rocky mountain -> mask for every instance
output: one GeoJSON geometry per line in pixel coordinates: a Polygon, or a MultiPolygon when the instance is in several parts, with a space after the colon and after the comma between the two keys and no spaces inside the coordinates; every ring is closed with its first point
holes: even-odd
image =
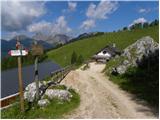
{"type": "Polygon", "coordinates": [[[104,32],[90,32],[88,33],[83,33],[72,39],[71,41],[77,40],[81,39],[95,36],[104,34],[104,32]]]}
{"type": "Polygon", "coordinates": [[[32,38],[36,40],[43,40],[47,42],[48,43],[53,45],[54,43],[54,45],[61,44],[65,44],[71,40],[71,37],[68,36],[63,34],[49,35],[49,36],[42,33],[36,33],[32,38]]]}
{"type": "Polygon", "coordinates": [[[71,40],[71,37],[68,36],[63,34],[57,34],[53,36],[49,36],[47,40],[45,41],[51,44],[65,44],[71,40]]]}
{"type": "Polygon", "coordinates": [[[60,44],[64,44],[75,41],[81,39],[90,37],[104,34],[104,32],[91,32],[89,33],[85,33],[81,34],[74,38],[72,38],[66,35],[62,34],[51,35],[49,36],[45,35],[42,33],[36,33],[32,38],[36,40],[44,40],[50,44],[55,45],[60,44]]]}
{"type": "Polygon", "coordinates": [[[38,32],[40,33],[36,33],[32,38],[36,40],[42,40],[46,41],[48,38],[48,36],[43,34],[44,33],[38,32]]]}

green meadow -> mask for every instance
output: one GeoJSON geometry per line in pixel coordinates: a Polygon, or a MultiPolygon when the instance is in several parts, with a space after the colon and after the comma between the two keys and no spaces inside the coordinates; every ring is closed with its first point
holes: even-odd
{"type": "Polygon", "coordinates": [[[159,29],[158,26],[154,26],[146,28],[142,29],[137,29],[130,31],[123,31],[106,33],[103,35],[101,35],[84,39],[68,44],[61,47],[57,49],[52,50],[47,53],[49,59],[54,61],[63,67],[69,65],[71,60],[71,56],[74,50],[77,54],[78,55],[82,55],[85,61],[86,60],[87,60],[98,51],[107,45],[115,43],[118,48],[122,50],[129,45],[133,43],[138,39],[145,36],[151,36],[154,40],[158,42],[159,39],[158,34],[159,34],[158,29],[159,29]]]}

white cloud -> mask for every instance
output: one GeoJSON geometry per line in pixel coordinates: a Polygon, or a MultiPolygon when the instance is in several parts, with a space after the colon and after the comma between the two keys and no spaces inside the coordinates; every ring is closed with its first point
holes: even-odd
{"type": "Polygon", "coordinates": [[[28,2],[20,1],[22,2],[18,1],[3,1],[2,4],[1,14],[2,16],[2,29],[9,31],[21,30],[26,28],[27,25],[31,24],[32,21],[36,18],[37,18],[45,13],[46,11],[45,7],[43,2],[34,2],[32,1],[28,2]]]}
{"type": "Polygon", "coordinates": [[[91,3],[88,8],[86,12],[87,19],[84,21],[82,23],[80,27],[81,28],[87,30],[96,26],[96,20],[101,19],[107,19],[109,14],[110,14],[117,10],[118,6],[118,2],[108,1],[101,1],[98,5],[91,3]]]}
{"type": "Polygon", "coordinates": [[[116,10],[117,10],[118,6],[118,3],[116,2],[106,1],[102,1],[97,5],[96,5],[92,3],[90,4],[86,13],[86,15],[88,18],[99,19],[105,19],[109,16],[108,15],[112,13],[116,10]]]}
{"type": "Polygon", "coordinates": [[[88,19],[90,20],[83,21],[82,26],[81,24],[80,28],[87,30],[91,28],[95,27],[95,21],[92,19],[88,19]]]}
{"type": "Polygon", "coordinates": [[[144,18],[139,18],[135,20],[128,26],[130,27],[135,24],[142,23],[142,24],[148,21],[144,18]]]}
{"type": "Polygon", "coordinates": [[[49,22],[43,21],[40,22],[31,24],[32,25],[27,26],[27,30],[30,32],[39,32],[46,31],[47,29],[47,31],[51,30],[51,25],[53,25],[49,22]]]}
{"type": "Polygon", "coordinates": [[[42,32],[49,35],[62,34],[66,34],[72,31],[70,27],[68,27],[67,22],[68,21],[66,21],[64,16],[60,16],[56,21],[55,23],[54,23],[43,21],[29,25],[27,28],[28,31],[31,32],[37,32],[35,33],[39,32],[42,32]]]}
{"type": "Polygon", "coordinates": [[[137,11],[140,13],[147,13],[151,11],[151,9],[148,9],[142,8],[137,11]]]}
{"type": "Polygon", "coordinates": [[[53,25],[52,34],[57,34],[62,33],[60,34],[64,33],[62,34],[68,33],[72,31],[71,28],[68,27],[67,22],[68,21],[66,21],[64,16],[60,16],[57,20],[55,24],[53,25]]]}
{"type": "Polygon", "coordinates": [[[75,11],[76,7],[77,7],[77,3],[75,2],[68,2],[68,6],[70,11],[75,11]]]}

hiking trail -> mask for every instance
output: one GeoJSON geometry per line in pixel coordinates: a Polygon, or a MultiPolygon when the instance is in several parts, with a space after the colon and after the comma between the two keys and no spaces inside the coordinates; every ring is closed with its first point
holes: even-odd
{"type": "Polygon", "coordinates": [[[98,64],[94,62],[93,62],[89,64],[90,68],[85,70],[81,70],[82,67],[76,70],[70,72],[62,82],[61,84],[64,84],[76,90],[80,95],[81,102],[80,103],[79,107],[71,112],[65,115],[65,118],[75,118],[79,119],[88,118],[117,118],[156,118],[151,111],[151,109],[143,102],[138,100],[132,95],[122,90],[115,84],[108,80],[109,78],[105,75],[102,72],[105,67],[105,64],[98,64]]]}

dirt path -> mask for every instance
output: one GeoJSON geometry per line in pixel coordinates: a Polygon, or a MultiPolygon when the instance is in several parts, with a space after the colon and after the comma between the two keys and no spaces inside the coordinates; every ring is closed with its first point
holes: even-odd
{"type": "Polygon", "coordinates": [[[80,94],[81,98],[81,102],[79,107],[74,111],[65,116],[67,117],[65,118],[155,118],[150,109],[141,103],[140,103],[133,99],[133,96],[132,96],[124,91],[123,91],[110,81],[108,79],[101,71],[104,69],[105,65],[102,64],[90,63],[90,68],[84,71],[80,69],[74,70],[76,71],[71,71],[63,81],[62,84],[64,84],[73,88],[80,94]]]}

